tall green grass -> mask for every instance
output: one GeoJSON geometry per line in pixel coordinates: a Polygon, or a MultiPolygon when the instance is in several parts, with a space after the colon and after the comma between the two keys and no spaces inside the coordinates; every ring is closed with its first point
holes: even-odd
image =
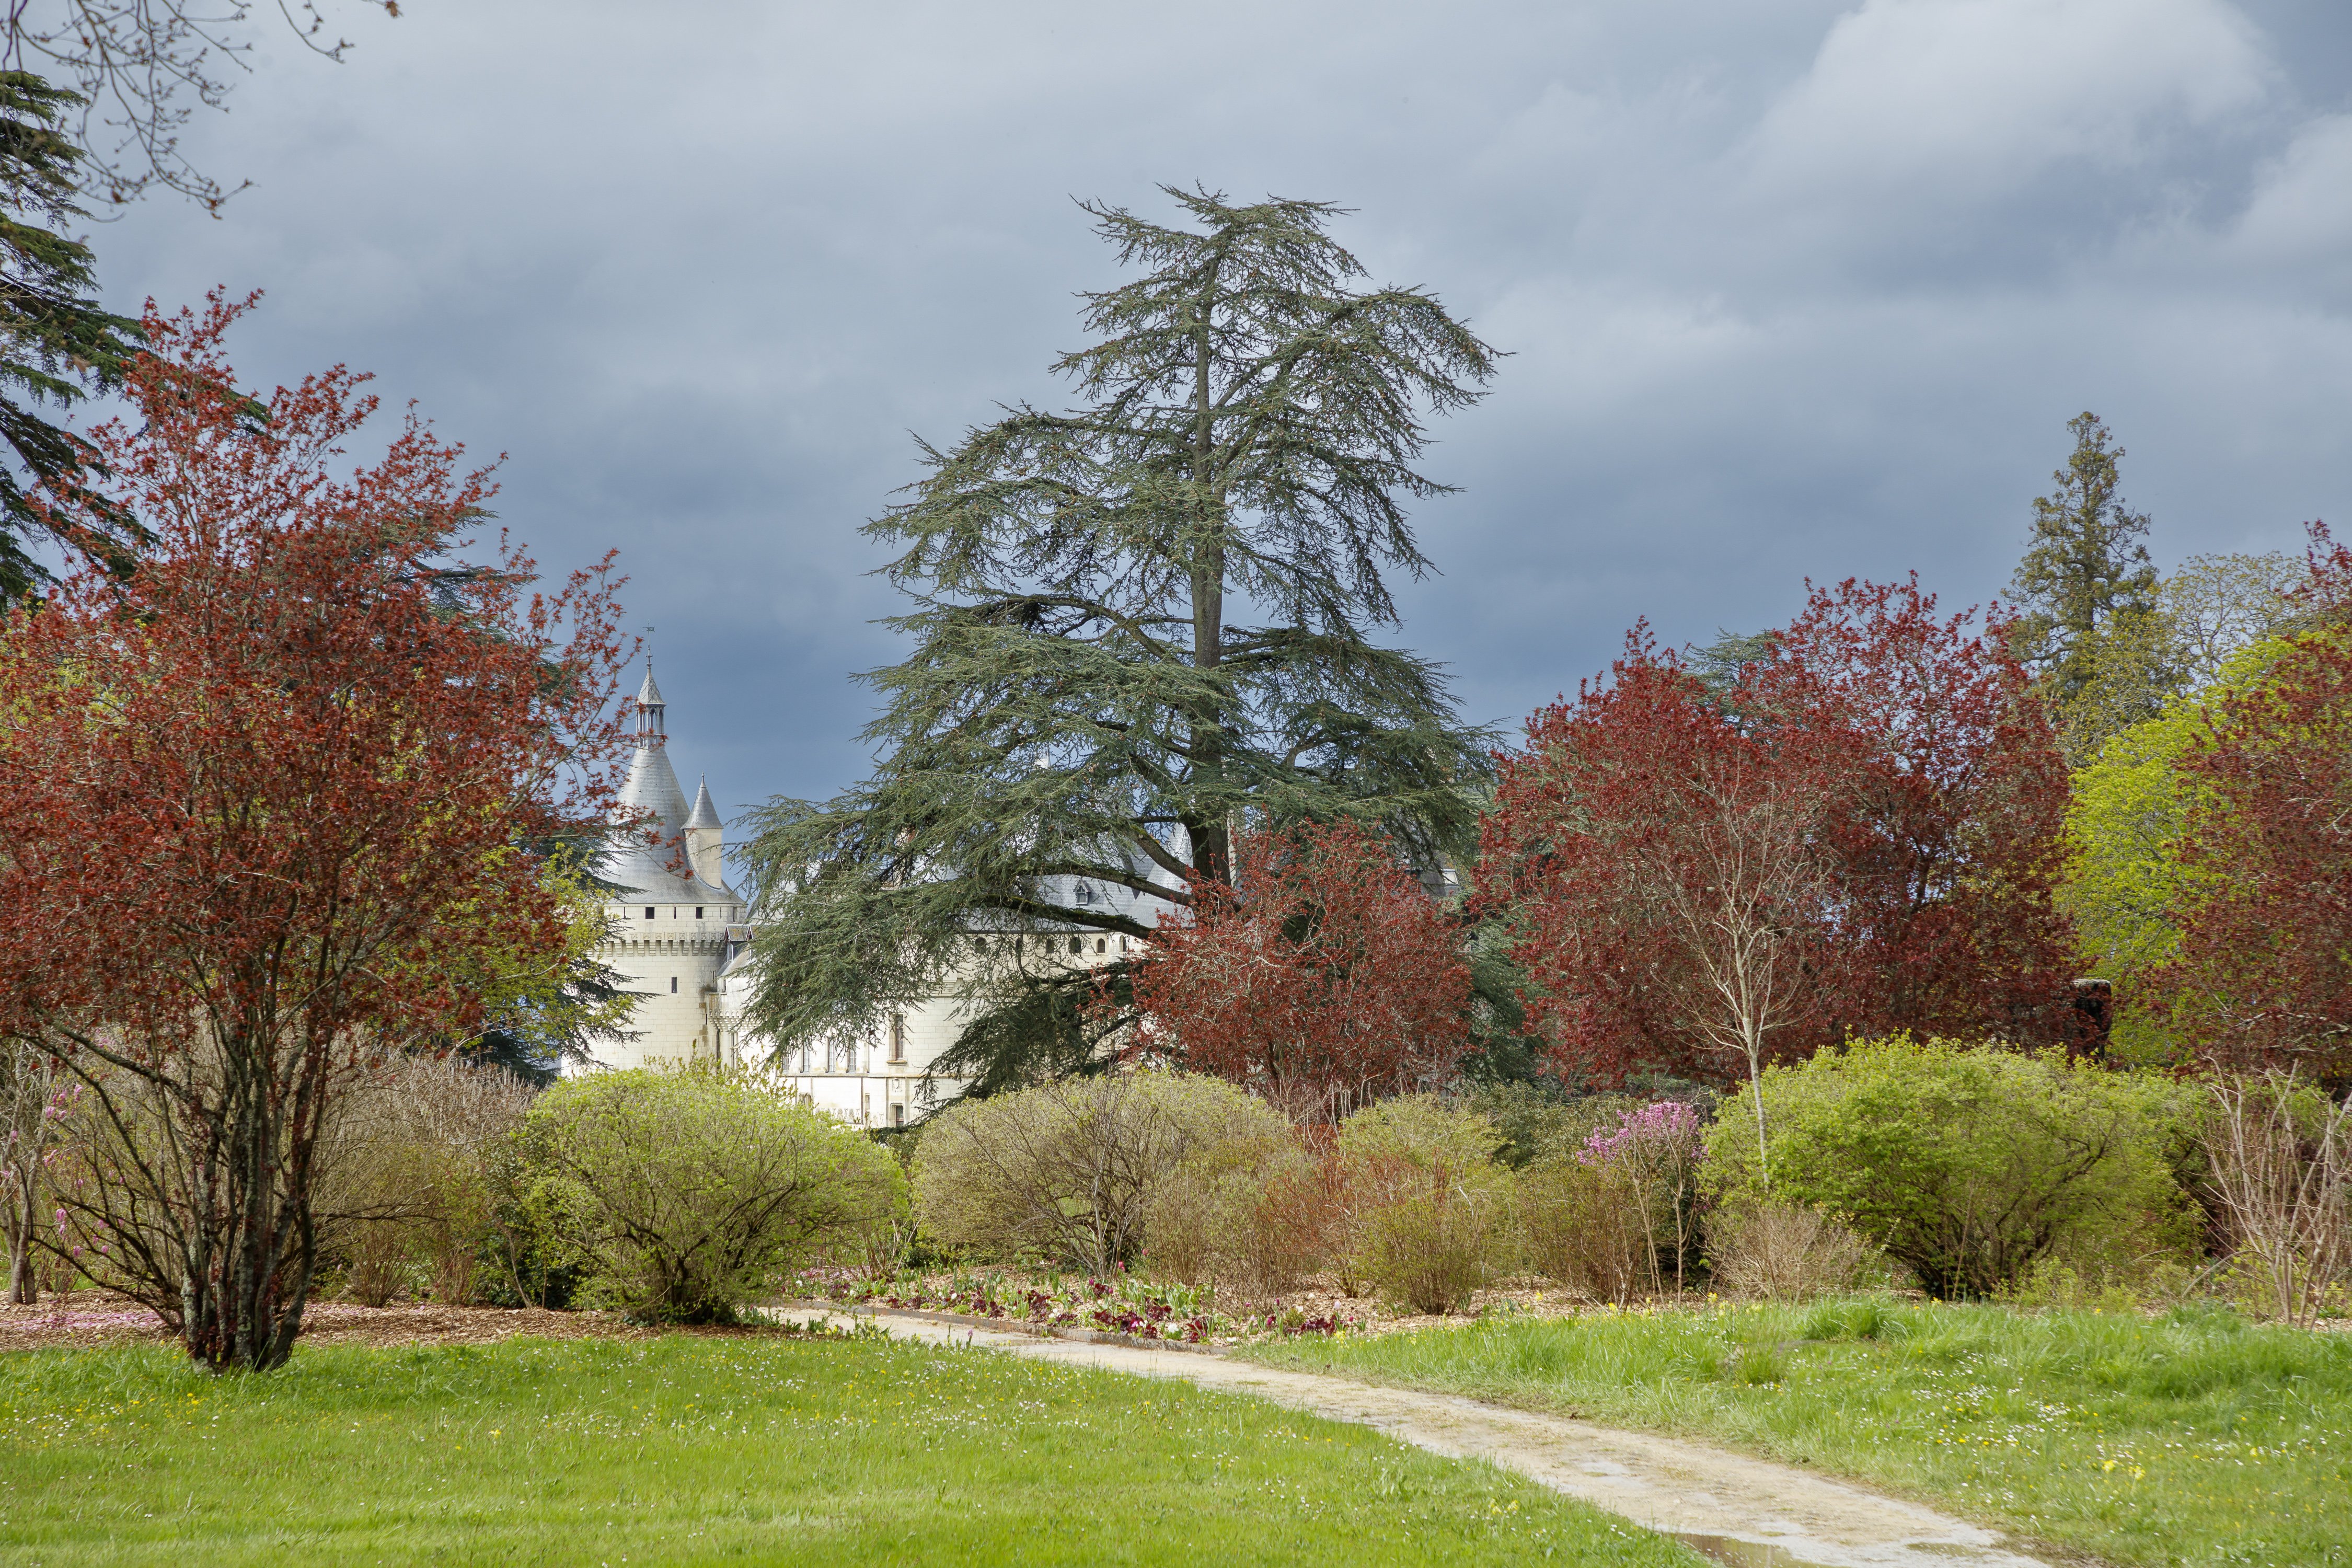
{"type": "Polygon", "coordinates": [[[1683,1549],[1489,1467],[1444,1461],[1355,1427],[1299,1416],[1254,1400],[976,1352],[949,1352],[877,1341],[674,1337],[627,1342],[512,1342],[488,1348],[304,1350],[281,1373],[212,1380],[164,1349],[0,1355],[0,1560],[52,1565],[378,1563],[611,1564],[742,1563],[1560,1563],[1659,1568],[1696,1563],[1683,1549]]]}
{"type": "Polygon", "coordinates": [[[1245,1352],[1270,1363],[1440,1390],[1633,1426],[1695,1436],[1882,1485],[2019,1533],[2136,1564],[2352,1564],[2352,1337],[2252,1327],[2226,1310],[2182,1310],[2160,1320],[2087,1311],[2022,1312],[1991,1306],[1899,1306],[1866,1299],[1814,1307],[1749,1306],[1487,1323],[1368,1339],[1276,1343],[1245,1352]]]}

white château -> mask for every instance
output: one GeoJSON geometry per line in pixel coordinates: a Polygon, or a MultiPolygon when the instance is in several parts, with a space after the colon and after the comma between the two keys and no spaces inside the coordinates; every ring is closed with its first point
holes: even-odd
{"type": "Polygon", "coordinates": [[[962,1010],[951,998],[915,1006],[866,1034],[806,1043],[781,1055],[747,1023],[746,1009],[752,985],[749,904],[726,881],[724,827],[704,778],[689,805],[667,753],[667,707],[649,668],[635,701],[634,755],[616,808],[617,818],[640,825],[635,831],[619,831],[599,867],[600,877],[621,890],[607,910],[607,935],[597,954],[636,998],[625,1038],[599,1043],[596,1065],[617,1068],[701,1061],[766,1068],[816,1107],[860,1126],[903,1125],[961,1089],[957,1079],[928,1078],[933,1062],[953,1043],[963,1025],[962,1010]]]}

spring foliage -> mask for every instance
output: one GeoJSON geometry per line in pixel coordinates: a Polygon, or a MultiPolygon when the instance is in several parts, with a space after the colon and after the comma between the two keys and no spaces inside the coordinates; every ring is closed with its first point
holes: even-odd
{"type": "MultiPolygon", "coordinates": [[[[112,474],[109,503],[142,519],[155,543],[127,580],[86,568],[0,639],[0,1031],[52,1054],[121,1118],[108,1177],[60,1199],[106,1241],[109,1279],[154,1307],[209,1366],[271,1367],[289,1355],[320,1252],[310,1188],[320,1130],[352,1076],[393,1053],[466,1038],[484,1021],[480,977],[563,957],[569,935],[560,898],[521,845],[596,830],[611,791],[613,607],[609,585],[583,573],[553,595],[531,593],[529,559],[500,546],[483,571],[442,572],[487,491],[487,478],[412,417],[375,463],[339,474],[339,453],[376,405],[340,367],[257,401],[239,390],[221,344],[239,309],[215,296],[205,313],[145,318],[148,343],[123,380],[137,419],[100,425],[91,437],[112,474]]],[[[88,506],[66,490],[47,501],[68,517],[88,506]]]]}
{"type": "MultiPolygon", "coordinates": [[[[1790,1203],[1838,1215],[1909,1269],[1937,1297],[1983,1296],[2016,1283],[2034,1262],[2056,1250],[2120,1267],[2193,1249],[2195,1237],[2179,1173],[2189,1158],[2193,1125],[2181,1089],[2171,1080],[2069,1063],[2063,1058],[1897,1036],[1824,1051],[1801,1065],[1770,1068],[1759,1084],[1770,1127],[1771,1183],[1765,1186],[1752,1141],[1721,1138],[1710,1142],[1705,1181],[1723,1203],[1790,1203]]],[[[1748,1107],[1726,1105],[1726,1120],[1744,1119],[1748,1107]]]]}
{"type": "Polygon", "coordinates": [[[1132,996],[1150,1046],[1189,1067],[1244,1084],[1296,1115],[1319,1115],[1450,1072],[1467,1047],[1469,980],[1455,921],[1396,859],[1392,846],[1380,835],[1350,822],[1239,838],[1239,887],[1195,884],[1192,908],[1160,925],[1145,962],[1133,968],[1132,996]]]}
{"type": "Polygon", "coordinates": [[[1941,616],[1916,584],[1848,584],[1814,591],[1806,612],[1719,682],[1706,682],[1636,628],[1610,678],[1529,721],[1528,750],[1507,763],[1486,834],[1479,906],[1508,929],[1533,1016],[1553,1037],[1560,1068],[1608,1079],[1647,1068],[1716,1080],[1860,1033],[1905,1028],[2066,1037],[2067,923],[2053,904],[2065,798],[2064,765],[1999,615],[1941,616]]]}
{"type": "Polygon", "coordinates": [[[2293,594],[2289,629],[2230,655],[2214,679],[2110,740],[2075,779],[2069,821],[2073,876],[2064,894],[2099,973],[2117,986],[2117,1041],[2133,1059],[2179,1064],[2200,1060],[2237,1068],[2302,1068],[2334,1082],[2352,1070],[2352,835],[2345,828],[2352,785],[2345,757],[2352,742],[2352,635],[2341,623],[2352,580],[2352,554],[2314,523],[2305,580],[2293,594]]]}
{"type": "Polygon", "coordinates": [[[871,1233],[904,1217],[907,1188],[894,1156],[868,1137],[743,1073],[697,1069],[605,1071],[565,1080],[546,1092],[526,1119],[522,1133],[524,1180],[561,1245],[588,1277],[588,1296],[644,1321],[725,1322],[809,1264],[861,1252],[871,1233]]]}

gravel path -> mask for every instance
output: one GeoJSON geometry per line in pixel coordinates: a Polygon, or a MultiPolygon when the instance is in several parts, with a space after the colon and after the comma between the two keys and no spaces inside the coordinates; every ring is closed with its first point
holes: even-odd
{"type": "Polygon", "coordinates": [[[1717,1562],[1753,1568],[2046,1568],[2044,1561],[2004,1548],[1998,1534],[1910,1503],[1886,1498],[1810,1472],[1683,1440],[1619,1430],[1569,1418],[1523,1412],[1456,1396],[1370,1385],[1318,1374],[1268,1368],[1216,1354],[1059,1339],[966,1326],[884,1310],[870,1316],[895,1334],[929,1342],[978,1345],[1041,1360],[1189,1382],[1201,1386],[1250,1394],[1321,1416],[1363,1425],[1444,1457],[1485,1458],[1654,1530],[1675,1536],[1717,1562]]]}

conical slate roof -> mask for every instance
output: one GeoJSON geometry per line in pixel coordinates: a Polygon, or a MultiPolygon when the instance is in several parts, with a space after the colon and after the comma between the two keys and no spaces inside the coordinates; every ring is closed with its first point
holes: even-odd
{"type": "Polygon", "coordinates": [[[640,707],[667,706],[655,681],[652,666],[649,659],[644,680],[636,700],[640,707]]]}
{"type": "MultiPolygon", "coordinates": [[[[660,733],[640,733],[628,773],[615,802],[614,818],[617,828],[612,847],[604,855],[598,875],[625,889],[624,901],[656,903],[741,903],[740,898],[723,883],[712,884],[696,877],[682,843],[686,828],[721,826],[705,783],[695,803],[689,807],[660,733]]],[[[662,704],[649,669],[637,700],[641,707],[662,704]]]]}

